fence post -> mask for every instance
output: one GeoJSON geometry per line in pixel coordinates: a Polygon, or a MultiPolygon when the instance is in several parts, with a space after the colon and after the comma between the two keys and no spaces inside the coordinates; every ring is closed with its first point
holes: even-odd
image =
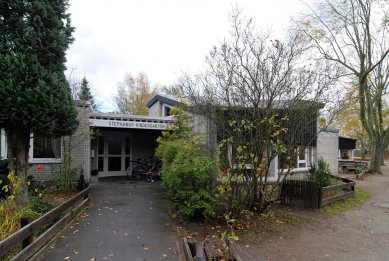
{"type": "Polygon", "coordinates": [[[318,208],[321,208],[322,204],[322,199],[323,195],[322,188],[321,185],[319,189],[318,202],[318,208]]]}
{"type": "Polygon", "coordinates": [[[82,168],[81,167],[80,172],[78,183],[78,187],[79,191],[82,191],[85,187],[85,177],[83,172],[84,172],[82,168]]]}
{"type": "MultiPolygon", "coordinates": [[[[31,218],[26,216],[20,218],[20,222],[21,228],[22,228],[26,226],[31,222],[31,218]]],[[[30,235],[30,236],[24,239],[22,243],[22,249],[26,248],[27,246],[31,244],[32,240],[32,235],[30,235]]]]}
{"type": "Polygon", "coordinates": [[[187,242],[188,245],[190,250],[191,254],[193,257],[196,256],[197,251],[196,242],[196,241],[192,239],[192,241],[190,238],[187,242]]]}

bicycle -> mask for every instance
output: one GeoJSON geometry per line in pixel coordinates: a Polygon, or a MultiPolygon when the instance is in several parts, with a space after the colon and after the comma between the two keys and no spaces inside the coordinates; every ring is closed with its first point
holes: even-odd
{"type": "Polygon", "coordinates": [[[160,162],[157,160],[150,159],[152,160],[137,159],[139,160],[134,161],[130,161],[130,164],[126,171],[127,176],[132,180],[142,180],[146,179],[149,182],[154,182],[154,178],[160,177],[160,162]]]}
{"type": "Polygon", "coordinates": [[[149,182],[154,182],[154,178],[160,178],[160,165],[159,161],[154,160],[147,166],[149,167],[147,172],[146,175],[146,180],[149,182]]]}
{"type": "Polygon", "coordinates": [[[146,175],[147,171],[146,164],[139,160],[135,160],[137,161],[131,161],[129,162],[129,166],[126,170],[126,173],[129,179],[134,180],[142,180],[146,178],[145,173],[146,175]]]}

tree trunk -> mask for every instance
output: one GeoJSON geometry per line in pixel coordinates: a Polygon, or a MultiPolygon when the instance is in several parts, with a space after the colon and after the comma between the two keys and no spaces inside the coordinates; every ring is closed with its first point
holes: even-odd
{"type": "Polygon", "coordinates": [[[370,164],[368,172],[378,174],[382,174],[381,170],[381,166],[383,157],[384,149],[380,144],[374,145],[376,144],[372,144],[371,155],[370,164]]]}
{"type": "Polygon", "coordinates": [[[6,133],[7,143],[7,152],[8,164],[8,168],[9,170],[13,170],[15,169],[14,162],[15,154],[14,156],[15,150],[15,141],[13,135],[9,134],[11,133],[6,133]]]}
{"type": "Polygon", "coordinates": [[[384,163],[385,159],[385,150],[384,148],[382,155],[381,166],[385,166],[385,161],[384,163]]]}
{"type": "Polygon", "coordinates": [[[20,204],[28,204],[28,194],[27,175],[28,159],[30,143],[30,132],[22,129],[23,130],[13,130],[11,135],[14,135],[15,145],[16,153],[15,151],[16,161],[16,176],[21,180],[20,186],[17,192],[17,202],[20,204]]]}

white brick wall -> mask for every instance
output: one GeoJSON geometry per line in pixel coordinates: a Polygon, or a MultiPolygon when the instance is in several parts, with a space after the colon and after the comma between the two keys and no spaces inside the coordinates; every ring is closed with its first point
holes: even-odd
{"type": "Polygon", "coordinates": [[[162,117],[162,106],[160,102],[161,101],[156,101],[149,109],[149,116],[156,117],[162,117]]]}
{"type": "Polygon", "coordinates": [[[314,160],[316,163],[318,159],[323,158],[329,165],[331,171],[333,175],[338,175],[338,141],[339,133],[335,132],[321,132],[318,134],[316,151],[314,154],[314,160]]]}

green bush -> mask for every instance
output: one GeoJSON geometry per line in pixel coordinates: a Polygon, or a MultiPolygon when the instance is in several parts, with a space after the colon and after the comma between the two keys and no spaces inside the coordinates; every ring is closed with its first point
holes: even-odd
{"type": "Polygon", "coordinates": [[[323,160],[325,159],[319,159],[317,166],[314,164],[312,165],[310,170],[309,171],[310,174],[309,179],[313,181],[315,181],[319,183],[321,187],[330,186],[331,184],[331,172],[329,168],[329,165],[323,160]]]}
{"type": "Polygon", "coordinates": [[[197,143],[193,141],[185,141],[182,139],[165,141],[160,144],[157,155],[161,158],[163,163],[162,170],[162,182],[167,194],[168,198],[175,203],[178,212],[189,219],[199,219],[215,215],[214,208],[215,203],[213,193],[213,185],[217,171],[217,165],[197,143]]]}
{"type": "Polygon", "coordinates": [[[49,211],[55,207],[55,204],[43,200],[36,196],[32,193],[29,193],[28,196],[30,204],[31,204],[32,210],[38,213],[43,214],[47,213],[49,211]]]}
{"type": "Polygon", "coordinates": [[[77,174],[80,170],[77,168],[72,168],[65,165],[66,166],[61,166],[55,169],[54,170],[53,180],[52,180],[57,188],[58,189],[64,191],[71,191],[76,189],[77,183],[77,174]]]}

